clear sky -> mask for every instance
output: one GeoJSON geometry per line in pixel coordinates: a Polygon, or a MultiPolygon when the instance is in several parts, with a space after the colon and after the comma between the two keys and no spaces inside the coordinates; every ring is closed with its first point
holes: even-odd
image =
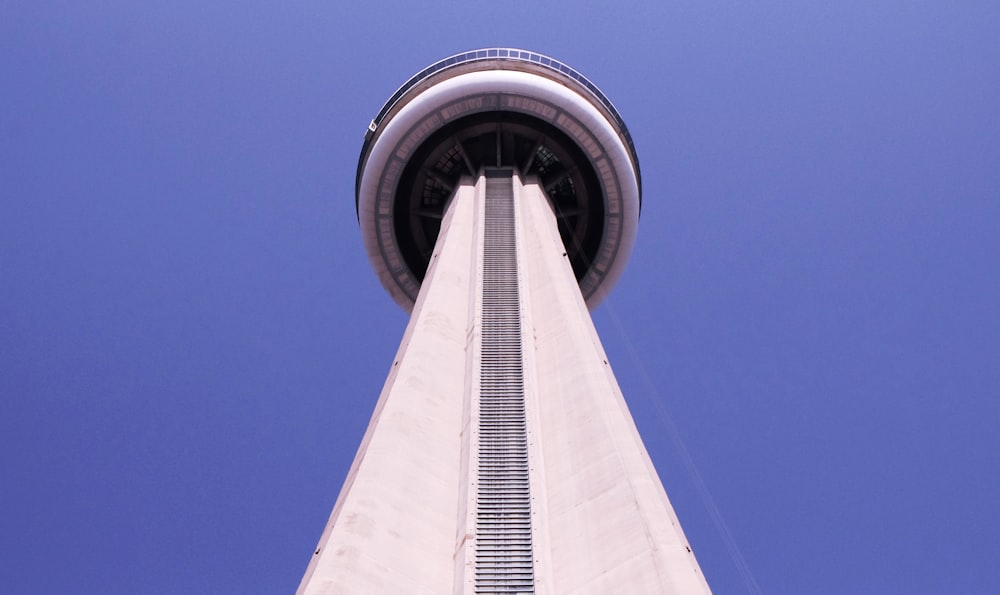
{"type": "Polygon", "coordinates": [[[290,593],[296,588],[333,505],[405,326],[406,317],[382,291],[364,256],[354,210],[354,171],[366,125],[396,87],[423,66],[453,53],[483,46],[525,47],[565,61],[595,81],[616,104],[632,131],[644,173],[644,203],[637,246],[621,283],[594,316],[633,413],[709,582],[720,593],[815,594],[996,594],[1000,583],[1000,2],[863,0],[612,2],[176,2],[0,0],[0,593],[205,594],[290,593]]]}

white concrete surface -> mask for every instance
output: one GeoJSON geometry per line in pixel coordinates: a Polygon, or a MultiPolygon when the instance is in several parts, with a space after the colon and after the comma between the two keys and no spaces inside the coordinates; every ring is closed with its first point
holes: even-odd
{"type": "Polygon", "coordinates": [[[554,216],[538,184],[527,184],[518,191],[521,239],[523,250],[522,288],[527,350],[533,353],[527,399],[530,432],[533,437],[533,483],[545,487],[536,497],[545,512],[537,530],[545,535],[538,540],[539,576],[549,593],[574,595],[620,593],[699,594],[710,592],[631,417],[574,278],[556,229],[554,216]]]}
{"type": "Polygon", "coordinates": [[[451,592],[454,576],[454,553],[460,480],[460,435],[465,394],[467,331],[469,327],[469,282],[474,260],[472,187],[462,187],[451,202],[428,274],[369,426],[316,551],[299,588],[298,594],[442,594],[451,592]]]}

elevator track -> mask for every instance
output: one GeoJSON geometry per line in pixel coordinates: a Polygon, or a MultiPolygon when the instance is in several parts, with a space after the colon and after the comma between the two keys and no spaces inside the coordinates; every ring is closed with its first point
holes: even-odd
{"type": "Polygon", "coordinates": [[[478,429],[479,435],[478,479],[476,514],[475,589],[476,594],[517,593],[534,593],[534,581],[523,368],[512,171],[508,169],[488,169],[486,173],[482,311],[482,338],[478,429]]]}

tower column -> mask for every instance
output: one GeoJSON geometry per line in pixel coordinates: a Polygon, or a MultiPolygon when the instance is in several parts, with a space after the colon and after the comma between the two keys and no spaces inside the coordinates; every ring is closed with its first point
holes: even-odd
{"type": "Polygon", "coordinates": [[[611,592],[692,594],[710,592],[634,425],[573,276],[550,203],[536,180],[524,183],[512,170],[487,169],[483,176],[460,184],[448,207],[431,264],[401,346],[357,457],[299,593],[503,593],[602,594],[611,592]]]}

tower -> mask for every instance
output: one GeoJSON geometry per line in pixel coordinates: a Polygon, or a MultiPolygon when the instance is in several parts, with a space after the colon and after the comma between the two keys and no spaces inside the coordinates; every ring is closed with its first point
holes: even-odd
{"type": "Polygon", "coordinates": [[[458,54],[426,67],[395,92],[369,126],[359,161],[356,186],[358,216],[367,253],[386,291],[412,315],[361,445],[299,589],[299,593],[548,593],[709,593],[709,589],[638,434],[588,313],[606,296],[624,268],[637,232],[641,194],[639,165],[629,132],[617,110],[595,85],[568,65],[533,52],[497,47],[458,54]]]}

